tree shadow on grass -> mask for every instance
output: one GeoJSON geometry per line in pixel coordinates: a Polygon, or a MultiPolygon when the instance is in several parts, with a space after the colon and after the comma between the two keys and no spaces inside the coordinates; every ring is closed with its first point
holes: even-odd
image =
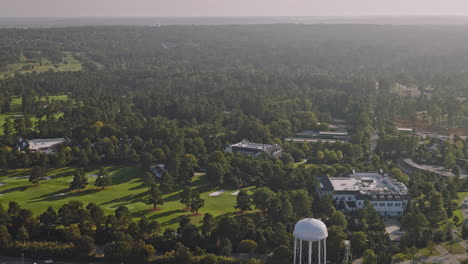
{"type": "Polygon", "coordinates": [[[133,167],[121,166],[117,166],[109,170],[112,176],[112,181],[114,185],[122,184],[131,181],[135,179],[141,179],[141,175],[138,174],[138,172],[142,172],[137,168],[133,167]]]}
{"type": "Polygon", "coordinates": [[[88,189],[83,191],[77,192],[66,192],[70,189],[62,189],[64,190],[57,191],[51,194],[40,196],[44,198],[36,200],[27,202],[30,203],[34,203],[48,201],[55,201],[64,199],[69,198],[73,198],[94,194],[101,191],[101,189],[88,189]],[[64,195],[58,195],[62,193],[64,193],[64,195]]]}
{"type": "MultiPolygon", "coordinates": [[[[146,202],[145,196],[148,194],[145,192],[141,192],[143,193],[136,194],[132,194],[122,197],[112,200],[105,202],[100,204],[100,206],[103,206],[115,203],[119,203],[119,207],[121,205],[125,205],[138,202],[146,202]]],[[[115,207],[113,204],[112,208],[115,207]]]]}
{"type": "Polygon", "coordinates": [[[133,187],[127,190],[137,190],[141,189],[146,188],[146,185],[143,183],[140,184],[140,185],[133,187]]]}
{"type": "Polygon", "coordinates": [[[28,188],[33,187],[34,187],[33,185],[30,185],[26,186],[21,186],[15,187],[1,191],[2,194],[4,194],[17,191],[26,191],[28,188]]]}
{"type": "Polygon", "coordinates": [[[166,202],[177,201],[181,199],[181,197],[178,192],[177,193],[173,193],[169,196],[165,197],[164,200],[166,202]]]}
{"type": "MultiPolygon", "coordinates": [[[[174,210],[157,213],[148,218],[151,220],[157,220],[163,217],[171,216],[171,215],[175,214],[186,213],[186,211],[181,209],[178,209],[174,210]]],[[[164,222],[160,222],[161,226],[165,226],[175,224],[173,223],[178,223],[181,216],[179,214],[179,216],[164,222]]]]}

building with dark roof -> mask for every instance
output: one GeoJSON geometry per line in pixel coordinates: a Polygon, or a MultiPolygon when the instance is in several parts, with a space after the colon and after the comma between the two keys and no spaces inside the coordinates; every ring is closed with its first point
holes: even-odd
{"type": "Polygon", "coordinates": [[[373,173],[357,173],[353,172],[349,177],[329,177],[325,176],[319,178],[318,192],[321,199],[324,195],[328,195],[339,204],[342,200],[346,210],[352,211],[364,207],[364,201],[367,199],[382,216],[402,216],[408,202],[408,193],[407,188],[403,183],[399,182],[385,174],[373,173]]]}

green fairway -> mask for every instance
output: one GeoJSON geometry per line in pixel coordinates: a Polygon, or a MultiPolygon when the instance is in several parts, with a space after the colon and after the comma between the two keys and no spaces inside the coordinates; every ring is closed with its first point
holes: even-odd
{"type": "Polygon", "coordinates": [[[35,72],[39,73],[49,71],[49,70],[56,71],[78,71],[82,69],[81,63],[73,57],[72,52],[65,52],[65,56],[61,62],[55,65],[46,58],[41,58],[41,63],[37,62],[28,62],[24,56],[21,56],[19,62],[8,65],[5,71],[0,72],[0,79],[2,78],[11,77],[18,73],[22,74],[35,72]]]}
{"type": "MultiPolygon", "coordinates": [[[[68,188],[73,176],[74,168],[53,169],[46,174],[53,179],[42,181],[38,186],[34,186],[25,178],[11,178],[28,176],[31,170],[22,170],[12,171],[6,176],[0,176],[0,182],[7,184],[0,187],[0,202],[5,208],[10,201],[16,201],[23,207],[31,210],[37,215],[45,211],[49,205],[57,209],[63,204],[71,200],[79,200],[86,204],[93,202],[102,207],[105,212],[111,214],[118,206],[125,205],[132,211],[134,218],[145,216],[150,219],[157,219],[164,228],[176,226],[180,215],[193,215],[183,209],[183,205],[179,203],[179,192],[183,186],[178,186],[174,192],[164,196],[165,202],[160,211],[151,211],[152,206],[146,204],[147,189],[139,178],[145,172],[137,166],[109,166],[109,171],[112,176],[113,184],[104,191],[94,186],[95,177],[88,177],[88,187],[81,192],[69,192],[68,188]]],[[[215,197],[210,197],[209,194],[217,190],[206,183],[206,177],[202,174],[194,177],[192,183],[193,189],[199,191],[206,204],[200,211],[201,214],[208,213],[217,216],[237,211],[233,208],[235,204],[236,196],[230,194],[238,189],[222,189],[227,192],[215,197]]],[[[199,223],[204,215],[192,216],[193,223],[199,223]]],[[[87,173],[87,175],[97,174],[97,170],[87,173]]]]}

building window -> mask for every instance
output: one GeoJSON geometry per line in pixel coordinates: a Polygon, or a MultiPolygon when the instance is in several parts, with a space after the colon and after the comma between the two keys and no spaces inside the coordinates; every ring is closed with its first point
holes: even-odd
{"type": "Polygon", "coordinates": [[[395,206],[401,206],[401,203],[395,203],[395,206]]]}
{"type": "Polygon", "coordinates": [[[387,203],[387,206],[393,206],[393,203],[387,203]]]}
{"type": "Polygon", "coordinates": [[[385,203],[380,203],[380,206],[384,207],[385,205],[385,203]]]}
{"type": "Polygon", "coordinates": [[[348,200],[352,200],[352,197],[348,197],[348,200]]]}

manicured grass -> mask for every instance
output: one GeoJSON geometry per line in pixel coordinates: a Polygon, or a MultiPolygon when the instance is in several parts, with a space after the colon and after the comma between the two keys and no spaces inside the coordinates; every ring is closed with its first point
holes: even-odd
{"type": "Polygon", "coordinates": [[[61,62],[56,65],[59,67],[55,67],[54,64],[47,59],[42,57],[42,65],[38,62],[28,62],[24,56],[21,56],[20,61],[16,63],[11,64],[7,66],[6,71],[0,72],[0,78],[11,77],[18,73],[22,74],[35,72],[39,73],[49,71],[49,70],[56,71],[78,71],[82,69],[82,66],[80,62],[74,58],[71,52],[65,52],[65,56],[61,62]],[[34,66],[34,68],[22,69],[26,66],[34,66]],[[65,65],[64,61],[68,62],[65,65]]]}
{"type": "Polygon", "coordinates": [[[465,197],[468,197],[468,192],[458,192],[457,195],[458,193],[458,197],[457,201],[459,205],[460,205],[462,201],[463,201],[465,197]]]}
{"type": "Polygon", "coordinates": [[[457,204],[457,208],[454,212],[454,218],[456,215],[459,219],[458,226],[461,226],[464,220],[464,217],[461,209],[460,206],[465,197],[468,197],[468,192],[459,192],[457,193],[458,195],[457,204]]]}
{"type": "MultiPolygon", "coordinates": [[[[17,179],[10,178],[17,176],[26,176],[30,174],[30,170],[24,170],[10,171],[7,176],[1,176],[0,181],[7,184],[0,187],[0,202],[5,208],[10,201],[16,201],[23,207],[32,210],[36,216],[45,211],[49,205],[56,209],[70,200],[79,200],[86,204],[93,202],[100,206],[107,214],[112,214],[115,209],[122,205],[127,206],[132,212],[136,219],[145,216],[150,219],[157,219],[163,228],[176,227],[178,223],[178,218],[183,215],[190,215],[194,223],[198,224],[202,220],[204,212],[217,216],[238,212],[234,208],[236,196],[230,194],[239,189],[222,189],[227,191],[218,197],[210,197],[209,194],[219,189],[209,186],[203,174],[194,177],[191,186],[200,193],[205,202],[205,206],[199,211],[200,215],[194,216],[189,212],[185,211],[178,195],[182,187],[178,185],[175,191],[164,196],[165,202],[160,211],[151,211],[152,206],[146,204],[147,190],[139,178],[145,172],[137,166],[109,166],[108,168],[112,176],[113,185],[104,190],[94,187],[95,178],[89,177],[89,184],[86,189],[80,192],[69,192],[68,187],[73,178],[74,168],[67,168],[50,170],[47,175],[53,179],[44,181],[37,186],[32,185],[27,178],[17,179]]],[[[98,170],[87,173],[87,175],[96,174],[98,170]]],[[[246,188],[248,191],[254,187],[246,188]]]]}
{"type": "MultiPolygon", "coordinates": [[[[452,254],[466,254],[467,252],[463,247],[463,246],[456,242],[454,242],[453,245],[452,250],[452,254]]],[[[449,241],[439,244],[446,249],[449,253],[450,251],[450,241],[449,241]]]]}
{"type": "Polygon", "coordinates": [[[437,251],[437,249],[434,249],[432,253],[430,251],[427,247],[425,248],[423,248],[417,251],[423,256],[437,256],[441,255],[440,252],[437,251]]]}

